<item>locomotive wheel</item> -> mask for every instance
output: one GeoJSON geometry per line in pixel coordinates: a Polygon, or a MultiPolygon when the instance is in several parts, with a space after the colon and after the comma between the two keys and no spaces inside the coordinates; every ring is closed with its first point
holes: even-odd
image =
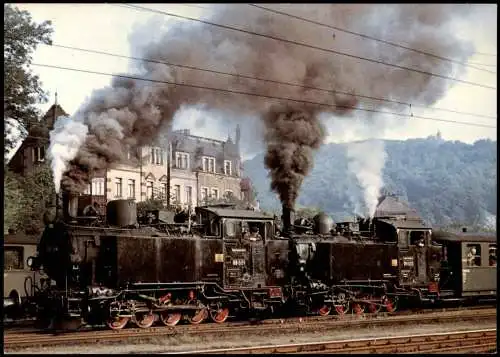
{"type": "Polygon", "coordinates": [[[384,306],[387,312],[393,312],[397,311],[398,305],[398,297],[394,296],[392,297],[384,296],[382,299],[382,303],[384,306]]]}
{"type": "Polygon", "coordinates": [[[321,316],[325,316],[329,315],[332,309],[333,308],[329,305],[324,304],[323,306],[318,309],[318,314],[321,316]]]}
{"type": "Polygon", "coordinates": [[[210,311],[210,315],[212,320],[217,323],[222,323],[226,321],[229,315],[229,309],[227,308],[219,308],[210,311]]]}
{"type": "Polygon", "coordinates": [[[117,330],[123,329],[127,324],[130,319],[129,317],[110,317],[106,322],[106,324],[110,329],[117,330]]]}
{"type": "Polygon", "coordinates": [[[195,310],[194,314],[188,317],[188,321],[192,324],[199,324],[205,320],[208,316],[208,312],[207,309],[203,308],[204,309],[195,310]]]}
{"type": "Polygon", "coordinates": [[[367,311],[370,313],[379,313],[382,307],[381,301],[373,296],[368,296],[367,298],[370,302],[367,303],[367,311]]]}
{"type": "Polygon", "coordinates": [[[365,306],[364,305],[363,303],[355,302],[354,303],[353,301],[351,310],[353,314],[355,314],[359,316],[363,315],[365,306]]]}
{"type": "Polygon", "coordinates": [[[345,315],[348,311],[349,310],[349,306],[347,302],[346,304],[336,305],[335,306],[335,311],[337,315],[341,316],[345,315]]]}
{"type": "Polygon", "coordinates": [[[137,312],[135,316],[135,322],[138,327],[143,328],[148,328],[152,326],[155,320],[155,316],[151,313],[147,312],[137,312]]]}
{"type": "Polygon", "coordinates": [[[170,327],[174,326],[181,320],[182,316],[183,315],[179,312],[169,312],[165,311],[160,313],[160,319],[163,324],[170,327]]]}
{"type": "Polygon", "coordinates": [[[334,305],[336,314],[340,316],[342,316],[346,314],[349,310],[350,305],[349,301],[346,297],[344,293],[340,293],[338,296],[338,301],[336,305],[334,305]]]}

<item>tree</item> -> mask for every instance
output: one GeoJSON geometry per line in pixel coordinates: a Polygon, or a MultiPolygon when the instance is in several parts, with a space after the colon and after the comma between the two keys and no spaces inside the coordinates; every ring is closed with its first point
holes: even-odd
{"type": "Polygon", "coordinates": [[[17,176],[10,171],[6,171],[4,182],[5,195],[4,214],[5,229],[12,229],[23,232],[29,235],[36,235],[41,233],[44,229],[44,225],[43,217],[48,207],[52,202],[55,194],[55,190],[51,171],[48,165],[40,165],[25,177],[17,176]]]}
{"type": "Polygon", "coordinates": [[[22,11],[12,5],[4,4],[4,128],[4,139],[5,143],[4,156],[15,146],[14,140],[11,136],[14,127],[21,131],[28,130],[30,123],[36,122],[40,115],[40,113],[35,104],[47,102],[47,93],[42,89],[39,77],[33,74],[30,68],[32,61],[32,55],[39,43],[51,44],[51,38],[52,30],[50,21],[46,21],[40,24],[33,22],[30,14],[26,11],[22,11]]]}
{"type": "Polygon", "coordinates": [[[23,199],[23,192],[20,185],[19,178],[12,172],[8,170],[5,170],[4,181],[4,234],[10,229],[18,229],[19,222],[19,218],[23,212],[22,206],[20,203],[23,199]]]}

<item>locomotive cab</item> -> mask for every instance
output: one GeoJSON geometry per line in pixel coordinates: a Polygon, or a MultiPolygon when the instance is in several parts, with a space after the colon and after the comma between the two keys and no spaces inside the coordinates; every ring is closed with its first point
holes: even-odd
{"type": "Polygon", "coordinates": [[[398,260],[392,264],[398,266],[398,281],[400,286],[408,288],[416,293],[419,300],[423,301],[436,300],[438,296],[438,285],[440,274],[441,248],[439,245],[433,244],[431,227],[420,220],[412,219],[378,219],[378,222],[391,227],[392,233],[397,240],[398,254],[398,260]]]}

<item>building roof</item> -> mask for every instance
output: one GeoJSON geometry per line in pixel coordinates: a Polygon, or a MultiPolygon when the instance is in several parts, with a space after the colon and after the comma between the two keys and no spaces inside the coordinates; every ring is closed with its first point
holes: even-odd
{"type": "Polygon", "coordinates": [[[55,121],[59,116],[69,116],[59,104],[53,104],[42,118],[42,122],[46,122],[48,129],[53,129],[55,121]]]}
{"type": "Polygon", "coordinates": [[[417,211],[409,207],[408,203],[399,200],[393,196],[383,196],[379,201],[379,203],[375,212],[374,217],[380,218],[385,217],[392,217],[396,216],[403,215],[408,219],[419,219],[420,217],[417,211]]]}
{"type": "Polygon", "coordinates": [[[457,242],[485,242],[496,243],[497,241],[496,233],[474,232],[460,232],[438,231],[434,231],[433,234],[433,239],[437,241],[442,240],[442,241],[457,242]]]}
{"type": "Polygon", "coordinates": [[[265,220],[273,220],[274,217],[258,211],[247,210],[231,209],[224,208],[202,207],[198,209],[210,212],[218,216],[226,218],[254,219],[265,220]]]}
{"type": "Polygon", "coordinates": [[[191,135],[188,130],[181,130],[175,131],[171,134],[173,152],[174,151],[192,153],[196,155],[201,155],[219,157],[222,155],[227,159],[239,159],[239,152],[237,144],[236,144],[231,141],[223,141],[191,135]]]}
{"type": "Polygon", "coordinates": [[[395,227],[396,228],[407,229],[424,230],[433,228],[431,226],[426,224],[420,220],[399,220],[383,219],[379,219],[378,221],[389,224],[395,227]]]}

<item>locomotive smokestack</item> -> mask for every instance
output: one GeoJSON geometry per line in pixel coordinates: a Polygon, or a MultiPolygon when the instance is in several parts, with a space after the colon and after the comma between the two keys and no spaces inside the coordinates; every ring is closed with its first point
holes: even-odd
{"type": "Polygon", "coordinates": [[[63,200],[62,193],[60,192],[55,194],[55,198],[56,214],[56,220],[61,221],[59,220],[63,220],[64,216],[63,207],[63,200]]]}
{"type": "Polygon", "coordinates": [[[70,192],[64,192],[62,195],[62,213],[65,221],[70,221],[75,218],[77,217],[78,203],[78,194],[77,194],[70,192]]]}
{"type": "Polygon", "coordinates": [[[284,236],[289,237],[290,237],[293,232],[292,225],[294,213],[293,209],[283,204],[282,208],[283,214],[282,219],[283,217],[283,232],[284,236]]]}

